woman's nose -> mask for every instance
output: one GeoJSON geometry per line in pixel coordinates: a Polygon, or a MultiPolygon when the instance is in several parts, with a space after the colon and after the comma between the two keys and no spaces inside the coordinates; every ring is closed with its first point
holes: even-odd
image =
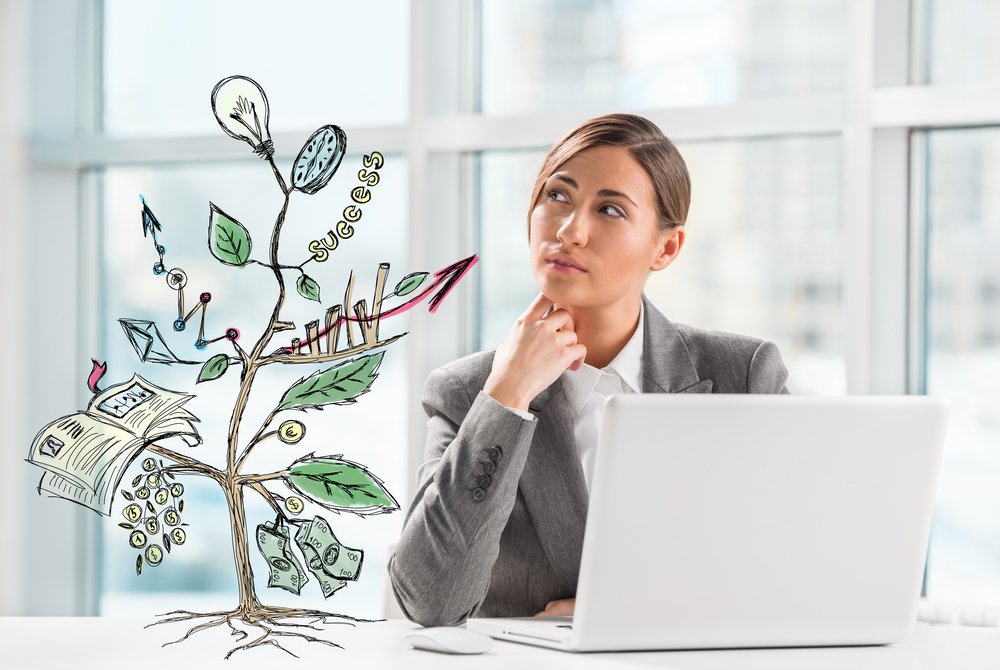
{"type": "Polygon", "coordinates": [[[579,210],[577,210],[565,217],[557,231],[557,237],[563,244],[574,244],[579,246],[583,246],[587,243],[589,223],[585,214],[579,210]]]}

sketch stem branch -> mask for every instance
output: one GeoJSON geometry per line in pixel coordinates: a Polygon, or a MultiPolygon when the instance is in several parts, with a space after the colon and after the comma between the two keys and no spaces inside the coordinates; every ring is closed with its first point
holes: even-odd
{"type": "Polygon", "coordinates": [[[211,466],[167,448],[154,443],[146,446],[146,450],[149,452],[171,460],[191,472],[209,477],[215,480],[221,484],[224,480],[225,474],[221,471],[211,466]]]}
{"type": "Polygon", "coordinates": [[[265,474],[249,475],[240,475],[235,478],[236,483],[240,485],[248,485],[265,481],[281,479],[289,475],[289,471],[285,470],[265,474]]]}

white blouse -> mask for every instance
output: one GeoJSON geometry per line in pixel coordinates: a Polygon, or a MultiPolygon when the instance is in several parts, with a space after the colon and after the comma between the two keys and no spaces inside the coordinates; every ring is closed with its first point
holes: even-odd
{"type": "MultiPolygon", "coordinates": [[[[630,338],[615,358],[604,368],[599,369],[585,363],[577,370],[566,369],[561,376],[564,393],[575,415],[573,424],[576,449],[582,465],[588,492],[592,481],[594,460],[598,438],[602,426],[604,402],[611,394],[641,392],[644,308],[640,301],[640,313],[638,323],[630,338]]],[[[535,420],[534,415],[515,408],[508,408],[529,420],[535,420]]]]}

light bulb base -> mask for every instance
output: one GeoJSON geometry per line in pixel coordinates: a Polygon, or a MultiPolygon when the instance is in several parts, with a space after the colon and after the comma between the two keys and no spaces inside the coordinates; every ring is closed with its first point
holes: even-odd
{"type": "Polygon", "coordinates": [[[263,159],[268,159],[273,156],[274,152],[273,140],[270,139],[258,145],[254,149],[254,153],[259,157],[263,159]]]}

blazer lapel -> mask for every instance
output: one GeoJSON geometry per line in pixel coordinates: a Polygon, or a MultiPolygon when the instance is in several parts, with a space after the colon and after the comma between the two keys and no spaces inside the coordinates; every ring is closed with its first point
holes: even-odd
{"type": "Polygon", "coordinates": [[[528,406],[539,421],[521,478],[519,487],[539,539],[562,591],[570,595],[575,593],[588,503],[588,495],[581,463],[577,453],[573,436],[573,412],[563,392],[561,379],[558,379],[528,406]]]}
{"type": "MultiPolygon", "coordinates": [[[[572,595],[576,590],[589,499],[581,463],[575,447],[572,409],[567,401],[559,378],[529,404],[529,408],[539,421],[519,484],[519,488],[541,544],[563,592],[572,595]]],[[[644,309],[643,360],[643,393],[711,393],[713,381],[699,379],[695,366],[676,327],[643,296],[644,309]]]]}
{"type": "Polygon", "coordinates": [[[712,380],[701,380],[687,348],[676,327],[643,295],[644,313],[643,358],[642,366],[644,378],[642,392],[647,393],[673,393],[712,392],[712,380]]]}

